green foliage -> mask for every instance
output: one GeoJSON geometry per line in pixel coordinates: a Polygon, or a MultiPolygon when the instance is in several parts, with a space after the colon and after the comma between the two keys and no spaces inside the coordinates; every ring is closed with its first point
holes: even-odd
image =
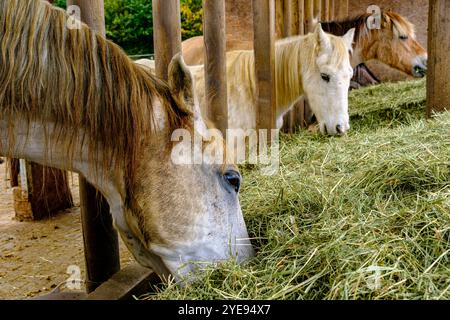
{"type": "MultiPolygon", "coordinates": [[[[153,52],[153,31],[152,8],[152,0],[105,0],[105,15],[106,31],[107,37],[125,49],[128,54],[140,54],[153,52]]],[[[202,34],[202,0],[181,0],[181,4],[182,36],[183,40],[194,36],[202,34]]],[[[57,0],[54,3],[57,7],[66,8],[66,0],[57,0]]]]}
{"type": "Polygon", "coordinates": [[[151,0],[105,0],[105,21],[107,28],[107,37],[125,49],[130,54],[137,54],[146,53],[153,50],[153,32],[152,9],[152,4],[151,0]]]}
{"type": "Polygon", "coordinates": [[[66,0],[55,0],[54,3],[54,5],[59,7],[61,8],[65,8],[66,6],[66,0]]]}
{"type": "Polygon", "coordinates": [[[203,29],[202,19],[203,13],[202,4],[202,0],[182,0],[180,8],[182,24],[182,36],[183,40],[190,38],[195,36],[202,35],[203,29]]]}

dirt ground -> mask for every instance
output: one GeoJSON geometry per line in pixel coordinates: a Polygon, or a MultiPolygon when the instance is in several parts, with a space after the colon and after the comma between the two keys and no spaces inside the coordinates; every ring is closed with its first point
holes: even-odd
{"type": "MultiPolygon", "coordinates": [[[[21,222],[14,219],[13,198],[8,178],[5,171],[5,164],[0,164],[0,299],[24,299],[49,293],[58,287],[63,291],[70,291],[64,284],[70,277],[68,270],[69,266],[77,266],[81,272],[81,279],[85,278],[85,269],[83,249],[83,241],[81,229],[78,186],[78,178],[76,174],[70,174],[70,184],[75,204],[73,208],[63,211],[54,217],[47,220],[35,222],[21,222]]],[[[126,266],[134,261],[122,242],[120,246],[121,266],[126,266]]],[[[80,290],[85,290],[82,283],[80,290]]]]}

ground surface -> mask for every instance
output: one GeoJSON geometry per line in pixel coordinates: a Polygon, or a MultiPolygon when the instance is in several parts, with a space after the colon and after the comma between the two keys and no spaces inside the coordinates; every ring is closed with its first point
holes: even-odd
{"type": "MultiPolygon", "coordinates": [[[[85,275],[85,270],[83,250],[83,240],[81,230],[78,188],[78,177],[73,173],[70,183],[75,204],[74,208],[62,212],[55,217],[44,221],[34,222],[20,222],[14,219],[13,199],[5,171],[5,166],[3,163],[0,167],[0,299],[24,299],[48,293],[60,285],[62,291],[68,290],[63,284],[70,276],[67,272],[68,267],[73,265],[80,267],[82,280],[85,275]]],[[[133,261],[130,255],[121,242],[121,267],[133,261]]],[[[80,288],[84,290],[84,284],[80,288]]]]}

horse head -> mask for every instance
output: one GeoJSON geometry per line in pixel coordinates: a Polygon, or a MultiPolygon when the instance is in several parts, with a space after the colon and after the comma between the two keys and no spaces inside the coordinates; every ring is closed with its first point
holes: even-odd
{"type": "Polygon", "coordinates": [[[303,75],[303,85],[308,102],[319,123],[319,127],[321,132],[326,134],[339,135],[345,134],[350,128],[348,110],[348,92],[353,72],[350,62],[350,57],[349,53],[352,49],[352,45],[354,34],[354,29],[349,30],[343,37],[338,37],[325,33],[322,29],[319,23],[315,28],[314,33],[309,36],[312,45],[314,49],[310,55],[309,59],[309,63],[304,64],[305,69],[303,75]]]}
{"type": "Polygon", "coordinates": [[[391,11],[387,11],[382,14],[381,29],[369,29],[365,25],[365,32],[361,33],[360,38],[364,60],[376,59],[392,67],[415,77],[425,77],[427,69],[427,52],[417,41],[413,25],[405,18],[398,14],[391,11]]]}

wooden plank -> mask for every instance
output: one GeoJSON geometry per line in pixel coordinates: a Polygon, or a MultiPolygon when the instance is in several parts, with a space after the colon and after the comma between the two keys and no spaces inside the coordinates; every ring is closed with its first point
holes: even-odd
{"type": "MultiPolygon", "coordinates": [[[[293,129],[299,128],[303,128],[305,123],[304,119],[305,107],[305,102],[303,96],[299,101],[294,104],[292,112],[293,118],[291,121],[293,122],[293,129]]],[[[305,1],[311,1],[309,0],[298,0],[297,10],[298,14],[298,35],[304,35],[306,30],[305,19],[305,1]]]]}
{"type": "Polygon", "coordinates": [[[304,14],[305,28],[305,33],[308,33],[313,31],[314,13],[314,1],[312,0],[305,0],[304,14]]]}
{"type": "Polygon", "coordinates": [[[222,0],[203,0],[203,18],[205,51],[205,80],[206,104],[208,112],[208,116],[222,133],[225,138],[228,127],[228,111],[227,88],[226,63],[226,33],[225,10],[225,2],[222,0]]]}
{"type": "Polygon", "coordinates": [[[337,20],[342,20],[348,17],[349,9],[349,4],[348,0],[335,0],[334,9],[334,19],[337,20]]]}
{"type": "Polygon", "coordinates": [[[330,0],[322,0],[321,3],[321,13],[320,20],[323,21],[328,21],[330,13],[329,14],[330,6],[330,0]]]}
{"type": "Polygon", "coordinates": [[[429,58],[428,61],[427,84],[427,116],[431,116],[433,112],[440,112],[446,110],[450,110],[450,80],[449,76],[450,72],[450,33],[447,31],[450,30],[450,0],[430,0],[429,4],[428,49],[429,58]]]}
{"type": "MultiPolygon", "coordinates": [[[[305,34],[313,32],[314,26],[314,1],[312,0],[305,0],[304,18],[305,24],[305,34]]],[[[303,113],[301,117],[301,123],[300,123],[302,128],[307,128],[310,123],[309,122],[310,117],[311,119],[312,113],[311,109],[308,104],[308,103],[304,98],[303,100],[303,113]]]]}
{"type": "Polygon", "coordinates": [[[313,5],[313,18],[319,20],[320,20],[321,16],[321,12],[322,8],[321,0],[314,0],[313,5]]]}
{"type": "Polygon", "coordinates": [[[173,56],[181,51],[181,29],[180,6],[180,0],[152,0],[153,21],[154,37],[155,62],[156,64],[156,75],[161,78],[167,80],[168,78],[168,66],[173,56]]]}
{"type": "MultiPolygon", "coordinates": [[[[119,246],[117,233],[113,227],[111,216],[108,203],[100,193],[81,176],[79,177],[80,200],[80,206],[83,232],[84,248],[86,263],[86,276],[87,280],[86,287],[88,292],[91,292],[102,283],[107,280],[120,269],[119,246]]],[[[68,0],[66,5],[76,5],[80,7],[81,11],[81,19],[99,33],[105,35],[104,12],[104,5],[103,0],[68,0]]]]}
{"type": "Polygon", "coordinates": [[[285,22],[284,19],[284,5],[285,1],[283,0],[275,0],[275,27],[276,25],[275,32],[275,36],[276,34],[275,40],[280,39],[284,37],[285,22]]]}
{"type": "Polygon", "coordinates": [[[29,300],[129,300],[133,299],[133,296],[139,296],[152,291],[152,286],[159,284],[161,281],[159,277],[151,270],[136,264],[132,264],[122,269],[116,273],[107,281],[102,284],[92,292],[88,294],[79,291],[63,292],[56,290],[50,293],[32,298],[29,300]]]}
{"type": "Polygon", "coordinates": [[[254,42],[255,64],[258,92],[257,99],[258,112],[257,113],[257,129],[272,129],[276,127],[275,110],[276,95],[275,82],[275,48],[274,44],[275,38],[275,0],[253,0],[254,30],[254,42]]]}
{"type": "MultiPolygon", "coordinates": [[[[294,5],[293,0],[283,0],[283,37],[289,37],[293,35],[294,23],[293,13],[294,13],[293,7],[294,5]]],[[[295,110],[293,109],[286,113],[283,119],[283,123],[282,132],[293,133],[295,129],[295,110]]]]}
{"type": "MultiPolygon", "coordinates": [[[[306,30],[304,16],[305,18],[305,0],[298,0],[298,13],[299,25],[298,34],[300,35],[304,35],[306,30]]],[[[310,1],[308,0],[306,0],[306,1],[310,1]]]]}
{"type": "Polygon", "coordinates": [[[337,0],[330,0],[329,11],[330,9],[329,16],[329,21],[334,21],[336,18],[336,1],[339,1],[337,0]]]}
{"type": "Polygon", "coordinates": [[[93,292],[88,295],[87,300],[128,300],[133,298],[133,296],[139,296],[143,294],[151,292],[152,286],[161,282],[160,278],[151,270],[136,264],[134,264],[124,268],[115,274],[106,282],[101,285],[93,292]]]}

